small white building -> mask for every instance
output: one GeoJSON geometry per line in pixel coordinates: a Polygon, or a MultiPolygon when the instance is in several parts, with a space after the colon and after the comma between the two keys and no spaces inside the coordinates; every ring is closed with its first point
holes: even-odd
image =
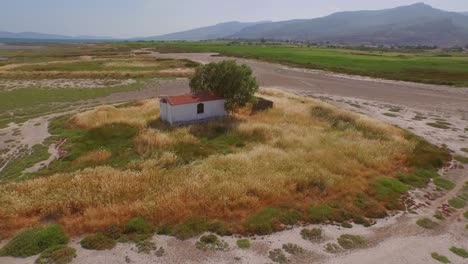
{"type": "Polygon", "coordinates": [[[226,116],[225,104],[226,100],[222,97],[211,93],[193,95],[192,94],[172,96],[162,96],[160,99],[160,115],[162,120],[172,124],[179,124],[188,123],[224,117],[226,116]]]}

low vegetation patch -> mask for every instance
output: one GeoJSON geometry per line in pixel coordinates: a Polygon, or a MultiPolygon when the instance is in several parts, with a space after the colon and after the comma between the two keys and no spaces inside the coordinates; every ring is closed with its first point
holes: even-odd
{"type": "Polygon", "coordinates": [[[303,248],[295,244],[289,243],[288,244],[284,244],[282,247],[284,251],[292,255],[299,255],[304,253],[306,251],[303,248]]]}
{"type": "Polygon", "coordinates": [[[303,239],[315,242],[319,242],[323,237],[323,230],[319,228],[313,228],[311,229],[302,229],[300,233],[303,239]]]}
{"type": "Polygon", "coordinates": [[[342,250],[340,246],[338,244],[334,243],[327,243],[325,247],[325,251],[327,251],[329,253],[337,253],[341,251],[342,250]]]}
{"type": "Polygon", "coordinates": [[[438,223],[437,223],[433,221],[428,218],[423,218],[418,220],[417,220],[416,224],[426,229],[433,229],[437,227],[438,227],[438,223]]]}
{"type": "Polygon", "coordinates": [[[444,255],[440,255],[439,253],[434,252],[432,253],[431,254],[432,258],[442,263],[451,263],[449,259],[445,256],[444,255]]]}
{"type": "Polygon", "coordinates": [[[238,239],[236,242],[238,247],[241,249],[249,249],[251,247],[251,243],[249,239],[238,239]]]}
{"type": "Polygon", "coordinates": [[[451,159],[445,149],[436,148],[419,138],[400,129],[358,114],[352,113],[311,98],[306,98],[274,90],[260,91],[261,96],[274,102],[274,108],[252,114],[252,105],[237,109],[227,119],[183,126],[169,126],[159,120],[158,100],[137,102],[117,108],[104,106],[82,113],[54,120],[50,125],[50,132],[58,138],[67,138],[67,143],[62,147],[65,156],[33,176],[31,180],[0,185],[0,231],[10,235],[22,227],[39,225],[43,219],[59,216],[68,233],[76,235],[98,232],[105,233],[110,226],[123,228],[114,232],[113,239],[123,233],[117,240],[145,240],[150,233],[130,235],[124,225],[133,218],[143,215],[148,223],[155,226],[154,232],[169,234],[184,239],[199,235],[207,231],[221,235],[234,232],[244,234],[267,234],[301,222],[312,223],[332,222],[370,225],[370,218],[385,217],[389,209],[404,209],[400,197],[410,188],[396,176],[401,171],[413,172],[424,182],[428,179],[418,171],[437,169],[451,159]]]}
{"type": "Polygon", "coordinates": [[[450,250],[450,251],[459,256],[463,258],[468,258],[468,251],[466,249],[462,248],[455,247],[451,247],[450,250]]]}
{"type": "Polygon", "coordinates": [[[466,203],[463,199],[459,198],[453,198],[448,201],[449,205],[457,209],[460,209],[464,207],[466,203]]]}
{"type": "Polygon", "coordinates": [[[222,251],[227,250],[229,246],[228,245],[224,240],[219,239],[216,235],[212,234],[208,235],[205,235],[201,237],[199,241],[196,242],[196,247],[201,250],[205,251],[210,250],[215,250],[222,251]]]}
{"type": "Polygon", "coordinates": [[[343,235],[342,235],[337,239],[338,243],[342,248],[347,249],[351,249],[362,248],[367,246],[367,240],[364,238],[360,236],[356,235],[345,234],[343,235]]]}
{"type": "Polygon", "coordinates": [[[82,240],[80,242],[81,246],[86,249],[93,250],[108,250],[113,249],[116,245],[116,241],[102,234],[98,233],[98,234],[86,237],[82,240]]]}
{"type": "Polygon", "coordinates": [[[63,245],[58,245],[49,248],[42,252],[38,258],[37,260],[36,258],[35,264],[66,264],[71,263],[76,256],[76,250],[73,248],[63,245]]]}
{"type": "Polygon", "coordinates": [[[273,262],[283,264],[288,263],[288,260],[286,256],[281,249],[275,249],[269,252],[269,257],[273,262]]]}
{"type": "Polygon", "coordinates": [[[64,244],[68,243],[68,239],[63,230],[61,226],[57,225],[48,226],[48,227],[29,229],[22,232],[17,235],[4,246],[0,251],[0,256],[27,257],[35,255],[40,253],[47,249],[55,246],[64,244]]]}
{"type": "Polygon", "coordinates": [[[451,190],[455,188],[456,184],[453,182],[449,180],[438,177],[436,178],[434,178],[434,184],[439,187],[446,190],[451,190]]]}
{"type": "Polygon", "coordinates": [[[459,162],[464,164],[468,164],[468,157],[460,156],[456,156],[453,158],[459,162]]]}

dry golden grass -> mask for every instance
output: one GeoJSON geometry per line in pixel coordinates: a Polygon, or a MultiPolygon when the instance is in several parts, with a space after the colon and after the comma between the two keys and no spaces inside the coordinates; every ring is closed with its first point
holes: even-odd
{"type": "Polygon", "coordinates": [[[108,151],[104,150],[97,150],[84,155],[80,157],[75,160],[76,163],[83,163],[98,162],[102,162],[108,160],[112,157],[112,153],[108,151]]]}
{"type": "Polygon", "coordinates": [[[311,204],[339,200],[352,204],[353,195],[367,191],[370,182],[382,176],[391,176],[405,168],[405,162],[414,149],[414,143],[406,139],[404,131],[358,114],[342,110],[317,100],[300,97],[269,89],[262,96],[274,101],[275,109],[251,115],[244,109],[234,114],[231,121],[216,121],[211,123],[168,129],[146,128],[147,121],[155,119],[156,101],[144,101],[141,105],[118,109],[106,106],[74,116],[70,121],[79,128],[91,128],[114,122],[130,124],[141,128],[140,133],[134,140],[139,153],[146,153],[185,142],[198,143],[194,133],[208,128],[213,125],[236,121],[228,132],[247,138],[259,139],[250,142],[238,151],[226,155],[216,154],[189,164],[179,165],[177,153],[169,151],[155,152],[145,160],[132,162],[125,171],[105,166],[71,173],[59,174],[18,183],[12,183],[0,186],[0,232],[9,233],[27,226],[37,225],[46,219],[53,219],[62,224],[72,234],[80,234],[102,230],[110,224],[121,224],[136,216],[144,216],[156,224],[178,224],[190,218],[220,219],[234,225],[240,225],[245,218],[260,209],[267,207],[292,208],[303,211],[311,204]],[[370,131],[384,135],[386,139],[371,139],[364,136],[362,132],[355,129],[334,129],[329,123],[313,117],[311,110],[318,106],[328,109],[337,115],[348,118],[370,131]]]}
{"type": "Polygon", "coordinates": [[[118,108],[114,106],[107,105],[98,107],[96,109],[74,115],[69,121],[72,126],[85,129],[95,128],[106,124],[121,123],[142,128],[150,121],[158,118],[158,114],[156,110],[159,107],[157,98],[152,100],[147,100],[139,102],[137,105],[123,108],[118,108]]]}

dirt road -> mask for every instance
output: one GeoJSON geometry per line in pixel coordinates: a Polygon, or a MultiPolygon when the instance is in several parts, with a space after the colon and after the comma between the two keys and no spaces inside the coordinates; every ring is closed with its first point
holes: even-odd
{"type": "MultiPolygon", "coordinates": [[[[285,89],[316,94],[325,94],[359,98],[409,106],[433,111],[452,112],[463,113],[468,119],[468,89],[393,81],[371,79],[366,77],[360,77],[329,73],[318,71],[293,68],[280,65],[257,61],[241,59],[235,59],[240,63],[244,63],[252,67],[259,81],[261,86],[272,87],[280,87],[285,89]]],[[[212,53],[190,53],[162,54],[154,53],[153,56],[164,58],[184,58],[203,63],[220,61],[235,58],[216,56],[212,53]]]]}

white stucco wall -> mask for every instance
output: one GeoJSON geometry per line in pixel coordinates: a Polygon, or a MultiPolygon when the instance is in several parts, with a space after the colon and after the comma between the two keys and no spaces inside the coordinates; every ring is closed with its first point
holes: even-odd
{"type": "Polygon", "coordinates": [[[202,120],[205,120],[219,117],[223,117],[226,115],[225,106],[225,100],[216,100],[214,101],[201,102],[204,104],[204,113],[200,114],[197,113],[197,106],[199,103],[186,104],[180,105],[175,105],[165,104],[161,102],[160,105],[161,119],[168,122],[172,124],[185,123],[202,120]]]}

